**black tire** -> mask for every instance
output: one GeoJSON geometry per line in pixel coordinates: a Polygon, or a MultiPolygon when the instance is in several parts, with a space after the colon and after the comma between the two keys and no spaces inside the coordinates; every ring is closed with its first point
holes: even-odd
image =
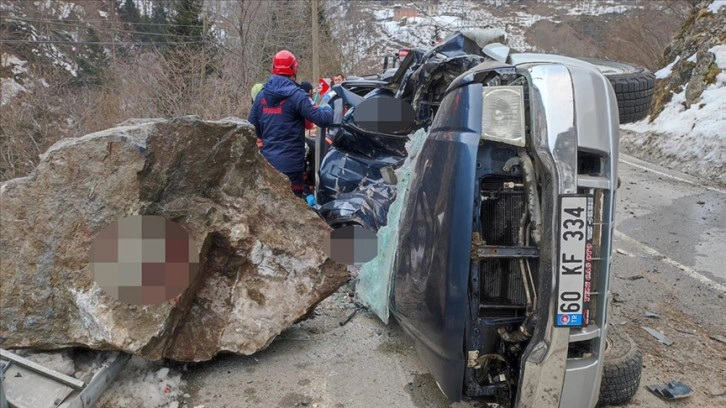
{"type": "Polygon", "coordinates": [[[615,92],[618,103],[620,124],[624,124],[638,121],[647,117],[650,111],[653,99],[655,84],[655,75],[646,69],[642,67],[626,63],[596,59],[582,58],[583,60],[591,63],[596,66],[609,80],[615,92]]]}
{"type": "Polygon", "coordinates": [[[604,355],[604,364],[601,382],[598,406],[619,405],[629,401],[635,394],[639,387],[642,371],[642,355],[635,342],[625,333],[610,326],[608,330],[606,349],[604,355]]]}

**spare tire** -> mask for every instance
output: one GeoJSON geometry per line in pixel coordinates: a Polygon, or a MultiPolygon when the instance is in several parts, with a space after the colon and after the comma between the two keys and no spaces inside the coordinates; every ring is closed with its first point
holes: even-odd
{"type": "Polygon", "coordinates": [[[619,405],[629,401],[637,392],[640,382],[642,371],[642,354],[630,336],[610,325],[607,333],[606,348],[604,354],[603,370],[601,382],[598,406],[619,405]]]}
{"type": "Polygon", "coordinates": [[[645,68],[639,66],[626,63],[605,60],[585,58],[580,58],[594,65],[609,79],[615,92],[618,104],[620,124],[624,124],[638,121],[647,117],[650,111],[653,99],[655,84],[655,75],[645,68]]]}

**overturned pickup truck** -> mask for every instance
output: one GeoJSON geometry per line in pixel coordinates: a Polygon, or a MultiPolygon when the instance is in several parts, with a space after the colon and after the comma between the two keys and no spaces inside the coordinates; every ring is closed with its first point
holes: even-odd
{"type": "Polygon", "coordinates": [[[411,51],[392,77],[359,81],[340,84],[330,104],[348,107],[339,124],[317,137],[315,173],[318,210],[332,227],[355,226],[381,232],[387,224],[395,233],[389,245],[379,248],[378,257],[386,257],[391,270],[377,271],[386,284],[380,300],[416,343],[419,354],[448,399],[478,398],[507,407],[555,406],[582,407],[626,402],[638,391],[642,357],[632,339],[608,326],[609,281],[617,178],[619,124],[645,118],[653,95],[654,75],[639,67],[607,61],[589,61],[547,54],[515,53],[500,43],[484,43],[476,33],[455,33],[429,52],[411,51]],[[426,136],[410,165],[406,186],[397,185],[391,171],[399,170],[408,157],[405,143],[417,130],[426,136]],[[397,196],[402,199],[394,215],[392,204],[397,196]]]}

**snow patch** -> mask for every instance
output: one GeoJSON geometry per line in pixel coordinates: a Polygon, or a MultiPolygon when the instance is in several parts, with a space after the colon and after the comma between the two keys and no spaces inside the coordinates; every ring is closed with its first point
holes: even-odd
{"type": "Polygon", "coordinates": [[[186,384],[179,372],[170,368],[161,366],[157,363],[147,361],[135,355],[123,369],[116,380],[112,383],[99,400],[97,406],[139,407],[152,408],[158,408],[179,407],[177,400],[184,395],[183,388],[186,384]]]}
{"type": "Polygon", "coordinates": [[[0,106],[3,106],[10,102],[16,95],[22,92],[27,92],[27,89],[13,80],[13,79],[4,78],[0,78],[0,106]]]}
{"type": "Polygon", "coordinates": [[[709,52],[713,53],[715,57],[715,62],[721,70],[726,70],[726,44],[723,44],[712,47],[709,52]]]}
{"type": "Polygon", "coordinates": [[[708,10],[713,13],[717,13],[719,9],[723,6],[726,6],[726,0],[715,0],[708,6],[708,10]]]}
{"type": "Polygon", "coordinates": [[[375,20],[377,21],[389,19],[393,17],[393,10],[389,9],[385,9],[383,10],[373,10],[372,12],[375,20]]]}
{"type": "MultiPolygon", "coordinates": [[[[703,147],[702,142],[710,138],[721,139],[726,145],[726,104],[726,87],[726,74],[722,73],[717,76],[717,82],[704,90],[700,103],[692,104],[687,110],[685,106],[685,90],[675,94],[656,119],[650,124],[646,120],[622,126],[623,128],[641,133],[654,132],[675,135],[689,135],[690,148],[700,149],[703,147]]],[[[679,154],[676,149],[673,154],[679,154]]]]}
{"type": "Polygon", "coordinates": [[[680,60],[680,56],[676,56],[675,60],[669,64],[665,67],[655,72],[655,75],[656,79],[662,79],[667,77],[671,74],[673,66],[680,60]]]}
{"type": "Polygon", "coordinates": [[[50,369],[72,377],[76,370],[74,362],[70,354],[71,350],[65,350],[56,352],[50,351],[17,350],[16,350],[10,350],[11,352],[50,369]]]}
{"type": "Polygon", "coordinates": [[[601,4],[592,2],[594,3],[583,3],[576,6],[568,9],[567,12],[568,15],[597,15],[613,13],[623,13],[627,11],[633,7],[627,5],[605,4],[601,4]]]}
{"type": "Polygon", "coordinates": [[[62,19],[66,19],[70,17],[71,12],[72,12],[75,5],[72,3],[62,3],[61,1],[60,6],[60,14],[58,18],[62,20],[62,19]]]}
{"type": "Polygon", "coordinates": [[[13,74],[18,75],[27,72],[27,68],[25,66],[28,62],[20,59],[14,55],[10,54],[2,54],[1,63],[3,68],[10,67],[13,74]]]}

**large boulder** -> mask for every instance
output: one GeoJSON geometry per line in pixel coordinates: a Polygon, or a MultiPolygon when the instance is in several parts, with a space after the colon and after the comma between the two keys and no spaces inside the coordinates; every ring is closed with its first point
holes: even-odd
{"type": "Polygon", "coordinates": [[[292,194],[286,177],[276,171],[258,154],[252,128],[247,122],[233,118],[212,122],[190,116],[167,120],[158,119],[129,121],[115,128],[56,143],[41,158],[41,162],[28,177],[6,181],[0,187],[0,347],[51,349],[80,345],[96,349],[120,350],[153,360],[168,358],[183,361],[206,361],[222,350],[248,355],[267,346],[282,331],[301,318],[348,279],[346,268],[328,259],[323,249],[330,227],[300,199],[292,194]],[[171,301],[149,305],[128,304],[108,295],[97,283],[89,265],[89,253],[94,237],[108,225],[132,215],[159,215],[184,227],[199,252],[199,272],[184,293],[171,301]]]}

